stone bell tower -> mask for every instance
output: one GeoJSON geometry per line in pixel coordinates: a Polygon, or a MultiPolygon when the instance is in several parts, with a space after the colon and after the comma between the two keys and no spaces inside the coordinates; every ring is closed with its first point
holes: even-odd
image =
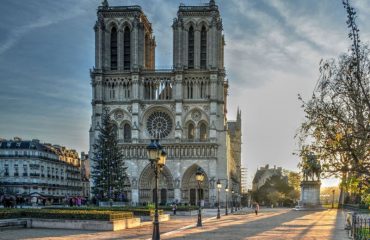
{"type": "Polygon", "coordinates": [[[154,69],[155,63],[155,39],[152,33],[152,26],[143,12],[140,6],[109,6],[108,1],[104,0],[101,6],[98,7],[96,23],[94,27],[95,33],[95,69],[106,71],[129,71],[132,69],[154,69]]]}
{"type": "Polygon", "coordinates": [[[219,12],[218,7],[213,0],[211,0],[208,5],[200,6],[188,6],[180,5],[177,15],[173,23],[173,63],[175,68],[194,69],[224,69],[224,41],[222,21],[219,12]]]}

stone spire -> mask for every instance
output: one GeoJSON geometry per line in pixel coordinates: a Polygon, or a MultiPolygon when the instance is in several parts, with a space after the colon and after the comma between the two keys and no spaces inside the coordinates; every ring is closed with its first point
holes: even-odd
{"type": "Polygon", "coordinates": [[[236,118],[237,128],[240,129],[241,129],[241,111],[239,107],[237,109],[237,120],[236,118]]]}
{"type": "Polygon", "coordinates": [[[102,2],[102,6],[105,8],[108,8],[109,6],[109,4],[107,0],[103,0],[102,2]]]}

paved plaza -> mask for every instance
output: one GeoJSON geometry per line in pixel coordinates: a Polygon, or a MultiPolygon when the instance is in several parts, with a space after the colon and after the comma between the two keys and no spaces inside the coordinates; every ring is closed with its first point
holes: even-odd
{"type": "MultiPolygon", "coordinates": [[[[205,213],[203,227],[199,228],[195,227],[196,216],[180,216],[172,217],[170,221],[161,223],[160,227],[162,239],[196,239],[229,240],[256,239],[332,239],[338,240],[347,239],[346,233],[343,229],[344,223],[344,212],[335,210],[328,210],[316,212],[304,211],[296,211],[288,209],[262,209],[258,217],[249,210],[245,210],[237,215],[222,216],[220,220],[212,216],[216,211],[208,210],[205,213]]],[[[150,239],[152,226],[149,222],[140,227],[113,232],[101,232],[70,230],[46,229],[23,229],[23,228],[3,230],[0,235],[0,239],[31,239],[72,240],[114,239],[150,239]]]]}

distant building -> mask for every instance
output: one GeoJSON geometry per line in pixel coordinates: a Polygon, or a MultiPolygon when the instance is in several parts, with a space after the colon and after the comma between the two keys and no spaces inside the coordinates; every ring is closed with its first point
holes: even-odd
{"type": "Polygon", "coordinates": [[[81,172],[82,190],[82,196],[86,198],[90,198],[90,167],[89,156],[83,152],[81,152],[81,172]]]}
{"type": "Polygon", "coordinates": [[[11,140],[0,139],[0,179],[1,191],[33,202],[41,201],[45,199],[51,202],[61,203],[67,197],[86,195],[83,192],[83,178],[82,171],[87,172],[87,169],[81,167],[81,162],[77,152],[62,146],[42,143],[38,140],[25,141],[19,138],[15,138],[11,140]]]}
{"type": "Polygon", "coordinates": [[[267,180],[273,176],[277,175],[282,176],[283,174],[282,168],[280,167],[276,168],[276,166],[273,167],[275,168],[269,168],[269,166],[268,164],[264,166],[266,167],[259,167],[261,168],[257,170],[252,183],[252,191],[256,191],[257,190],[264,185],[267,180]]]}

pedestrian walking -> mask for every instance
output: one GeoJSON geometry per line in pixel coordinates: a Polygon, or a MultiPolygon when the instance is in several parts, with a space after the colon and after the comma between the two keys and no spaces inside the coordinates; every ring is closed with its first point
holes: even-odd
{"type": "Polygon", "coordinates": [[[177,207],[176,203],[174,203],[173,206],[172,210],[173,208],[173,214],[176,215],[177,207]]]}
{"type": "Polygon", "coordinates": [[[255,205],[255,214],[258,215],[259,208],[259,204],[257,202],[255,205]]]}

